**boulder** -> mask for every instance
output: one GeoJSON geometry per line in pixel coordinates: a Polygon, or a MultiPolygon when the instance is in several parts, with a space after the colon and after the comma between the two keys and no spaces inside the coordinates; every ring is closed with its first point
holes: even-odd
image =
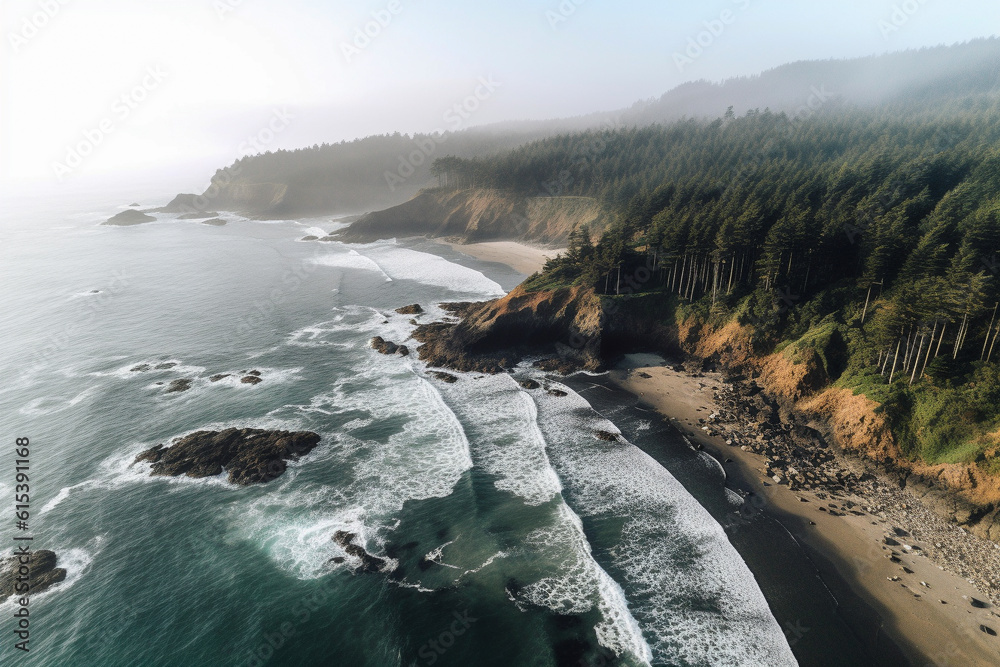
{"type": "Polygon", "coordinates": [[[395,312],[402,315],[419,315],[424,313],[424,309],[418,304],[414,304],[412,305],[403,307],[396,310],[395,312]]]}
{"type": "MultiPolygon", "coordinates": [[[[30,559],[28,564],[31,590],[29,594],[38,594],[65,580],[67,573],[65,569],[57,568],[57,556],[54,552],[45,550],[30,552],[30,559]]],[[[20,563],[16,557],[0,558],[0,604],[12,596],[20,595],[15,591],[20,563]]]]}
{"type": "Polygon", "coordinates": [[[171,382],[167,388],[166,393],[178,393],[187,391],[191,388],[193,381],[190,379],[178,379],[171,382]]]}
{"type": "Polygon", "coordinates": [[[524,388],[524,389],[533,390],[539,389],[541,386],[538,382],[533,380],[528,379],[520,382],[520,386],[524,388]]]}
{"type": "Polygon", "coordinates": [[[433,371],[428,373],[440,381],[450,384],[453,384],[459,381],[458,377],[447,373],[433,371]]]}
{"type": "Polygon", "coordinates": [[[140,211],[130,209],[121,212],[110,218],[102,224],[108,226],[132,226],[156,221],[155,217],[146,214],[140,211]]]}
{"type": "Polygon", "coordinates": [[[254,375],[248,375],[240,379],[241,383],[251,385],[257,385],[263,382],[262,378],[258,376],[254,375]]]}
{"type": "Polygon", "coordinates": [[[321,437],[315,433],[232,428],[222,431],[200,431],[178,439],[170,446],[158,445],[139,454],[133,463],[152,462],[151,475],[156,476],[186,476],[194,478],[212,477],[227,472],[229,482],[245,486],[266,483],[282,475],[287,467],[286,461],[295,461],[306,455],[319,444],[321,437]]]}

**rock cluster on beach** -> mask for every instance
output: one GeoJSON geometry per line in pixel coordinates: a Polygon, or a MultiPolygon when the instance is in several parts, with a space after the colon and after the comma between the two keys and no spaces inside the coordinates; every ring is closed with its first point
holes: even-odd
{"type": "MultiPolygon", "coordinates": [[[[57,568],[57,556],[54,552],[45,550],[31,552],[28,565],[29,571],[31,594],[41,593],[66,579],[67,571],[62,568],[57,568]]],[[[0,558],[0,604],[10,597],[19,595],[15,590],[19,573],[20,563],[17,557],[0,558]]]]}
{"type": "Polygon", "coordinates": [[[886,557],[897,563],[903,555],[925,557],[971,582],[992,600],[992,604],[1000,604],[1000,552],[989,542],[956,525],[913,495],[911,489],[874,468],[870,462],[841,453],[835,455],[824,434],[814,428],[798,413],[784,409],[753,381],[740,377],[732,377],[717,390],[715,398],[719,411],[707,417],[701,427],[707,434],[720,436],[730,446],[763,456],[766,462],[760,472],[767,483],[782,485],[798,493],[808,493],[824,503],[816,510],[833,516],[851,515],[876,519],[894,528],[879,541],[886,557]]]}
{"type": "Polygon", "coordinates": [[[153,476],[186,476],[194,478],[214,477],[227,472],[229,482],[243,486],[266,483],[282,475],[287,468],[287,461],[295,461],[311,452],[322,440],[318,434],[310,432],[295,432],[232,428],[220,432],[200,431],[178,439],[170,446],[158,445],[138,455],[133,463],[147,462],[152,464],[151,472],[153,476]]]}

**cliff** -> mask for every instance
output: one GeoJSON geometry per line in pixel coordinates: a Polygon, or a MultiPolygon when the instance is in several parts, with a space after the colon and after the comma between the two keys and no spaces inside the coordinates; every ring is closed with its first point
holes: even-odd
{"type": "Polygon", "coordinates": [[[751,328],[732,321],[721,325],[707,323],[700,315],[679,313],[673,298],[662,293],[608,298],[582,286],[532,292],[520,287],[501,299],[477,304],[452,304],[447,307],[461,319],[457,324],[439,323],[421,326],[414,335],[423,345],[419,350],[420,358],[435,366],[490,373],[503,372],[527,356],[545,357],[536,365],[551,371],[600,370],[624,352],[646,351],[685,356],[725,369],[730,373],[752,378],[780,407],[782,412],[824,427],[823,435],[841,451],[862,458],[922,499],[937,512],[980,536],[1000,543],[1000,480],[974,465],[929,465],[905,456],[879,403],[836,385],[838,342],[834,336],[814,336],[804,343],[766,354],[755,351],[751,328]]]}
{"type": "Polygon", "coordinates": [[[526,197],[490,189],[447,190],[435,189],[424,191],[403,204],[366,215],[337,235],[341,240],[349,242],[367,242],[386,238],[416,236],[443,237],[458,237],[467,242],[514,239],[546,244],[563,244],[576,226],[587,224],[596,232],[604,229],[610,221],[609,216],[594,199],[582,197],[526,197]]]}

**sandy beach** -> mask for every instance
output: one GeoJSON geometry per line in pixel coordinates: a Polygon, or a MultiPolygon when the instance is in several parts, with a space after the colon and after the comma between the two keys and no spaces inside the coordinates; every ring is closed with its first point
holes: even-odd
{"type": "Polygon", "coordinates": [[[454,239],[434,239],[457,251],[484,261],[501,263],[510,267],[516,271],[525,275],[531,275],[541,270],[547,260],[560,254],[565,249],[537,246],[511,241],[500,241],[463,244],[454,239]]]}
{"type": "MultiPolygon", "coordinates": [[[[835,498],[820,490],[791,489],[765,475],[765,458],[731,444],[745,425],[721,423],[709,416],[724,411],[715,396],[725,388],[720,373],[689,374],[672,368],[651,355],[631,355],[610,374],[614,384],[638,396],[641,401],[671,420],[684,435],[718,460],[730,472],[729,483],[735,490],[755,494],[757,503],[788,530],[833,576],[838,576],[882,618],[883,628],[915,665],[1000,665],[1000,638],[991,633],[1000,631],[1000,617],[985,587],[972,583],[1000,571],[1000,548],[938,518],[907,492],[875,482],[877,493],[835,498]]],[[[838,459],[838,463],[863,475],[860,462],[838,459]]]]}

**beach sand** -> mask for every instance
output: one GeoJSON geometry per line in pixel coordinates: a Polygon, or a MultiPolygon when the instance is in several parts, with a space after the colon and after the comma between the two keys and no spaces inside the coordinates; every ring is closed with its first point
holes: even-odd
{"type": "MultiPolygon", "coordinates": [[[[763,510],[781,523],[822,564],[846,582],[852,591],[882,617],[885,632],[907,654],[913,665],[983,666],[1000,665],[1000,639],[981,630],[982,625],[1000,632],[1000,619],[994,606],[984,609],[973,607],[971,599],[990,600],[966,579],[942,568],[947,562],[935,557],[935,546],[913,538],[897,537],[900,546],[885,546],[884,537],[898,527],[924,537],[949,530],[948,540],[970,540],[970,549],[992,549],[999,564],[1000,554],[991,544],[964,534],[954,535],[962,529],[934,519],[915,497],[898,490],[898,511],[835,515],[818,508],[830,505],[831,497],[821,501],[813,491],[793,490],[764,477],[764,457],[727,445],[725,436],[706,433],[701,422],[718,409],[713,390],[722,386],[721,374],[706,373],[696,377],[653,361],[650,354],[628,356],[611,374],[612,382],[667,417],[693,442],[701,445],[731,472],[729,484],[764,498],[763,510]],[[892,552],[898,553],[900,562],[891,561],[892,552]]],[[[866,498],[855,497],[859,507],[867,507],[866,498]]],[[[833,504],[843,510],[841,501],[833,504]]]]}
{"type": "Polygon", "coordinates": [[[525,275],[531,275],[541,270],[547,260],[560,254],[565,249],[543,247],[511,241],[500,241],[463,244],[454,239],[434,239],[456,251],[484,261],[502,263],[525,275]]]}

